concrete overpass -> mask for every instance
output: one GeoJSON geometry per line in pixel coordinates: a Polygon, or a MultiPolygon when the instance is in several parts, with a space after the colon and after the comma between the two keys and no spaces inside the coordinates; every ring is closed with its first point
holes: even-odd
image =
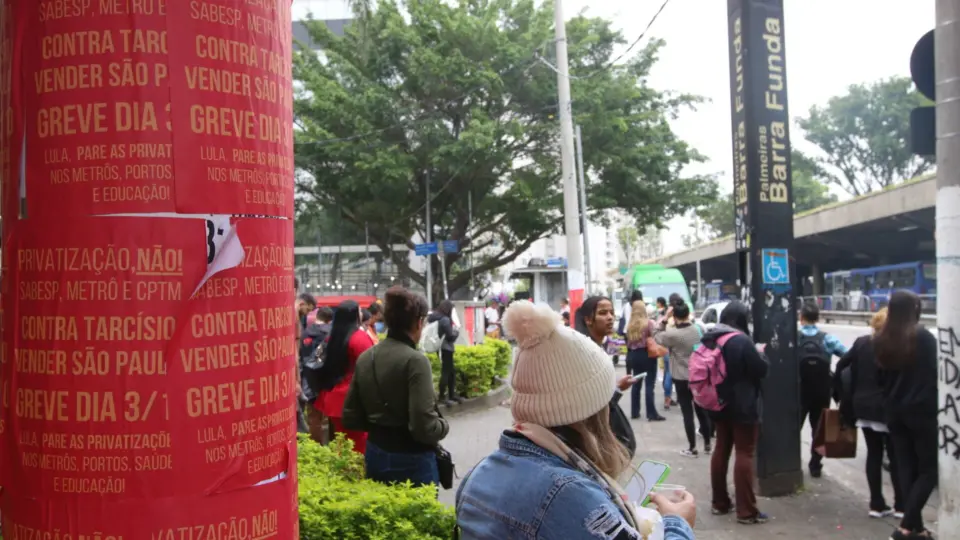
{"type": "MultiPolygon", "coordinates": [[[[911,261],[935,259],[935,244],[934,240],[936,183],[934,176],[926,176],[883,190],[795,215],[794,226],[796,241],[792,256],[796,260],[798,277],[802,279],[835,270],[911,261]]],[[[732,237],[726,237],[684,251],[645,261],[646,264],[659,264],[680,269],[689,281],[696,280],[696,263],[700,261],[702,278],[706,281],[717,279],[734,280],[737,276],[737,261],[732,237]]]]}

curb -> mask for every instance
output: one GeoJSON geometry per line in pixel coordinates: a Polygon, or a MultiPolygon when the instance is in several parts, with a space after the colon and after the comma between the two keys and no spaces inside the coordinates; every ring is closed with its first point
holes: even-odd
{"type": "Polygon", "coordinates": [[[502,382],[498,387],[491,390],[484,396],[467,399],[463,403],[454,405],[450,407],[441,407],[442,415],[447,418],[458,416],[471,412],[489,409],[500,406],[502,402],[510,397],[511,391],[509,386],[506,382],[502,382]]]}

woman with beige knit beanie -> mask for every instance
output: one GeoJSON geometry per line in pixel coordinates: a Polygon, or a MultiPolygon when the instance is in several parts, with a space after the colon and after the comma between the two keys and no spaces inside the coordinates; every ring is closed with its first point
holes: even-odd
{"type": "MultiPolygon", "coordinates": [[[[593,540],[600,537],[615,540],[646,540],[648,522],[639,522],[633,501],[628,501],[615,479],[629,468],[629,456],[610,428],[608,405],[617,383],[614,368],[606,353],[586,336],[562,325],[560,316],[548,307],[520,300],[507,309],[503,321],[506,332],[517,340],[518,348],[511,383],[513,390],[511,408],[515,425],[501,435],[499,449],[479,463],[463,480],[457,494],[457,519],[463,540],[543,539],[548,540],[593,540]]],[[[656,495],[651,498],[664,518],[664,540],[692,540],[696,509],[693,496],[685,491],[679,503],[656,495]]]]}

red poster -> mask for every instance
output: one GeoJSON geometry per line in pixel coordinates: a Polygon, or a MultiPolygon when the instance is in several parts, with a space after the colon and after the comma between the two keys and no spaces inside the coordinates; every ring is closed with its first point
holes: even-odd
{"type": "Polygon", "coordinates": [[[95,498],[67,502],[29,499],[19,496],[11,490],[4,490],[0,498],[3,537],[15,540],[55,538],[79,540],[196,540],[232,538],[250,540],[293,540],[299,538],[296,483],[291,477],[280,481],[219,495],[145,500],[106,501],[95,498]]]}
{"type": "Polygon", "coordinates": [[[467,306],[464,308],[465,316],[465,327],[468,345],[474,345],[475,337],[475,319],[476,321],[475,307],[467,306]]]}
{"type": "Polygon", "coordinates": [[[261,0],[242,2],[234,0],[171,1],[168,7],[171,30],[176,28],[177,38],[170,41],[171,98],[175,125],[174,154],[177,168],[176,199],[178,212],[241,214],[293,217],[292,45],[290,0],[261,0]]]}
{"type": "Polygon", "coordinates": [[[246,254],[240,266],[216,274],[205,283],[190,302],[189,315],[181,321],[181,331],[176,341],[176,360],[170,364],[170,377],[186,383],[178,393],[180,415],[173,434],[185,443],[177,446],[174,455],[186,476],[177,479],[180,489],[194,493],[226,490],[249,486],[288,470],[289,462],[295,459],[294,441],[296,436],[296,377],[298,346],[294,334],[292,302],[296,292],[293,283],[293,228],[290,220],[249,218],[236,221],[236,232],[246,254]]]}
{"type": "Polygon", "coordinates": [[[26,135],[26,167],[28,215],[32,217],[174,211],[174,174],[169,81],[166,0],[136,1],[19,2],[17,44],[21,48],[22,72],[20,79],[26,135]]]}
{"type": "Polygon", "coordinates": [[[29,1],[19,2],[13,44],[21,70],[14,93],[22,93],[26,141],[26,188],[29,217],[166,212],[293,216],[293,158],[290,0],[178,0],[94,1],[84,0],[73,2],[29,1]]]}
{"type": "Polygon", "coordinates": [[[8,370],[7,421],[1,484],[13,488],[17,496],[44,499],[122,501],[136,499],[202,495],[246,488],[290,470],[295,426],[295,348],[290,310],[293,287],[292,227],[287,220],[241,220],[233,225],[200,219],[125,217],[93,217],[59,221],[56,228],[40,220],[21,220],[11,262],[16,277],[14,298],[5,297],[6,318],[15,317],[16,334],[7,338],[15,353],[8,370]],[[218,235],[232,237],[242,245],[242,263],[201,280],[229,249],[220,244],[219,254],[208,250],[218,235]]]}

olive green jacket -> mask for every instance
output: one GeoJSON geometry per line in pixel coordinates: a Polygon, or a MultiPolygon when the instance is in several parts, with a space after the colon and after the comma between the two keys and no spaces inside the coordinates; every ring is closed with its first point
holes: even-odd
{"type": "Polygon", "coordinates": [[[365,352],[359,357],[343,410],[343,424],[346,429],[368,432],[377,427],[396,428],[406,427],[414,440],[425,445],[435,445],[447,435],[449,428],[447,421],[440,416],[437,407],[431,365],[426,356],[418,350],[408,336],[390,333],[387,338],[365,352]],[[374,363],[376,363],[376,383],[374,379],[374,363]]]}

